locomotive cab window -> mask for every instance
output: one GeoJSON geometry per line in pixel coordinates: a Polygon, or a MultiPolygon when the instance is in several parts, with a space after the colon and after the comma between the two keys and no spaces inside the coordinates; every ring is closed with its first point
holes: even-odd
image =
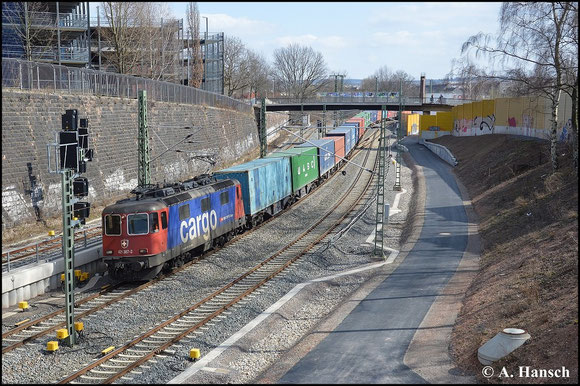
{"type": "Polygon", "coordinates": [[[148,213],[141,213],[139,214],[131,214],[127,216],[128,222],[128,232],[130,235],[143,234],[147,234],[149,230],[148,219],[148,213]]]}
{"type": "Polygon", "coordinates": [[[223,191],[225,192],[220,193],[220,201],[221,205],[224,205],[229,203],[229,195],[227,191],[223,191]]]}
{"type": "Polygon", "coordinates": [[[105,235],[121,235],[121,216],[119,215],[106,215],[105,218],[105,235]]]}
{"type": "Polygon", "coordinates": [[[179,207],[179,215],[180,221],[183,221],[189,218],[190,217],[190,213],[189,204],[186,204],[179,207]]]}
{"type": "Polygon", "coordinates": [[[159,230],[159,224],[158,213],[156,212],[149,214],[149,219],[150,231],[151,233],[158,232],[159,230]]]}
{"type": "Polygon", "coordinates": [[[210,200],[210,198],[208,197],[201,199],[201,211],[204,212],[209,211],[211,207],[210,200]]]}
{"type": "Polygon", "coordinates": [[[161,221],[162,229],[166,229],[167,227],[167,214],[164,210],[164,212],[161,212],[161,221]]]}

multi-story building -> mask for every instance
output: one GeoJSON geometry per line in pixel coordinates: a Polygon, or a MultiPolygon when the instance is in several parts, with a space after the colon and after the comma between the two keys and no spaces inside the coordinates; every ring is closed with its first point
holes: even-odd
{"type": "MultiPolygon", "coordinates": [[[[100,15],[90,15],[89,2],[2,2],[2,57],[88,68],[113,72],[121,72],[115,56],[115,49],[108,21],[100,15]]],[[[149,26],[131,26],[126,28],[140,31],[129,34],[139,40],[130,46],[131,55],[129,68],[124,69],[124,73],[151,79],[186,84],[192,69],[192,60],[188,59],[188,49],[192,44],[191,40],[184,37],[183,19],[168,19],[149,26]]],[[[223,79],[224,33],[214,33],[208,34],[207,29],[200,37],[204,76],[200,88],[204,90],[220,94],[224,93],[223,79]]]]}
{"type": "Polygon", "coordinates": [[[2,2],[2,57],[18,58],[26,60],[59,64],[70,66],[85,67],[90,63],[89,36],[89,9],[88,2],[2,2]]]}

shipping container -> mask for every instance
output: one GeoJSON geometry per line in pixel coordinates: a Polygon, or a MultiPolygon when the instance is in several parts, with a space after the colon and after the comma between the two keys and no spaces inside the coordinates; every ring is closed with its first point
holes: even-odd
{"type": "Polygon", "coordinates": [[[347,152],[349,153],[355,148],[358,142],[358,127],[352,126],[341,126],[336,129],[346,129],[350,130],[351,142],[351,147],[349,151],[347,152]]]}
{"type": "Polygon", "coordinates": [[[353,119],[357,119],[355,118],[351,118],[351,120],[345,122],[343,125],[354,125],[358,128],[357,131],[357,141],[360,141],[360,139],[364,134],[365,130],[364,125],[363,125],[361,120],[359,119],[356,121],[350,121],[353,119]]]}
{"type": "Polygon", "coordinates": [[[345,156],[345,149],[344,136],[327,136],[322,138],[322,140],[323,140],[327,139],[335,141],[334,142],[335,164],[338,164],[345,156]]]}
{"type": "Polygon", "coordinates": [[[292,180],[289,158],[264,158],[255,160],[215,172],[214,176],[219,180],[232,178],[237,180],[241,183],[244,208],[246,215],[252,215],[283,199],[292,193],[292,180]]]}
{"type": "Polygon", "coordinates": [[[331,139],[320,139],[318,140],[311,140],[308,142],[295,146],[297,148],[301,148],[316,147],[318,152],[319,168],[319,176],[321,176],[329,170],[335,165],[335,141],[331,139]]]}
{"type": "Polygon", "coordinates": [[[344,137],[344,143],[345,157],[349,154],[351,149],[352,149],[352,143],[353,135],[354,131],[353,128],[337,128],[327,132],[327,136],[340,136],[344,137]]]}
{"type": "Polygon", "coordinates": [[[357,123],[351,123],[353,122],[348,123],[346,122],[341,125],[337,128],[345,129],[343,128],[350,128],[354,129],[354,142],[352,143],[356,144],[358,141],[359,136],[358,135],[359,131],[359,127],[357,123]]]}
{"type": "Polygon", "coordinates": [[[298,148],[294,147],[285,150],[272,153],[266,156],[266,160],[275,157],[282,157],[290,160],[292,181],[292,192],[296,193],[302,188],[308,184],[316,180],[319,176],[319,168],[318,153],[316,147],[304,148],[298,148]]]}

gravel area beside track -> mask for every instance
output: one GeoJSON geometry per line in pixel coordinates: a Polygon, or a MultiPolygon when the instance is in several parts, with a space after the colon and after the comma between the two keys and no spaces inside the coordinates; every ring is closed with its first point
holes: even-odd
{"type": "MultiPolygon", "coordinates": [[[[91,362],[101,350],[111,345],[118,347],[198,301],[242,274],[266,257],[318,219],[354,178],[358,167],[348,164],[346,177],[339,174],[300,203],[258,230],[229,245],[206,259],[171,277],[160,282],[114,306],[84,319],[86,341],[71,348],[62,345],[56,353],[45,353],[46,342],[57,339],[52,335],[2,356],[2,383],[51,383],[60,380],[82,365],[91,362]]],[[[202,330],[192,338],[181,342],[180,347],[174,346],[166,358],[160,357],[146,364],[152,368],[141,374],[131,374],[132,379],[123,379],[121,383],[166,383],[191,363],[188,359],[190,348],[199,348],[203,356],[237,331],[298,284],[308,280],[329,275],[377,261],[372,255],[374,245],[361,245],[374,231],[376,205],[373,201],[366,211],[341,238],[331,244],[323,242],[280,277],[275,278],[255,295],[251,295],[230,309],[226,317],[202,330]]],[[[361,285],[370,273],[337,278],[330,284],[316,287],[311,299],[300,307],[298,312],[303,316],[279,331],[269,332],[270,336],[256,343],[256,356],[250,355],[232,364],[229,381],[237,383],[250,381],[288,347],[361,285]]],[[[401,169],[401,184],[406,191],[400,198],[399,206],[400,212],[391,216],[385,234],[385,246],[398,250],[402,224],[407,215],[408,203],[412,193],[411,171],[403,165],[401,169]]],[[[396,192],[391,189],[394,183],[394,166],[391,162],[385,182],[385,202],[393,203],[396,192]]],[[[363,160],[362,153],[354,161],[358,163],[363,160]]]]}

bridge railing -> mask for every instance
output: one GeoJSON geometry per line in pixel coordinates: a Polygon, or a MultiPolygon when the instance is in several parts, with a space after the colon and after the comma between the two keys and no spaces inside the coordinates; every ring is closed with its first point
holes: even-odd
{"type": "Polygon", "coordinates": [[[40,63],[11,58],[2,58],[2,87],[45,91],[58,90],[64,90],[72,94],[94,95],[137,99],[139,90],[146,90],[148,99],[160,101],[228,108],[247,113],[254,113],[251,105],[223,95],[187,86],[163,81],[159,81],[133,76],[89,69],[72,67],[46,63],[40,63]]]}
{"type": "MultiPolygon", "coordinates": [[[[386,97],[376,96],[356,96],[332,96],[300,98],[290,98],[286,97],[274,98],[268,98],[268,101],[275,104],[357,104],[389,104],[387,105],[399,104],[399,100],[398,96],[393,97],[391,96],[386,97]]],[[[442,104],[449,105],[458,105],[471,102],[472,100],[447,98],[438,98],[431,101],[430,98],[410,97],[403,97],[400,104],[407,106],[417,105],[417,106],[433,104],[434,105],[442,104]]]]}

